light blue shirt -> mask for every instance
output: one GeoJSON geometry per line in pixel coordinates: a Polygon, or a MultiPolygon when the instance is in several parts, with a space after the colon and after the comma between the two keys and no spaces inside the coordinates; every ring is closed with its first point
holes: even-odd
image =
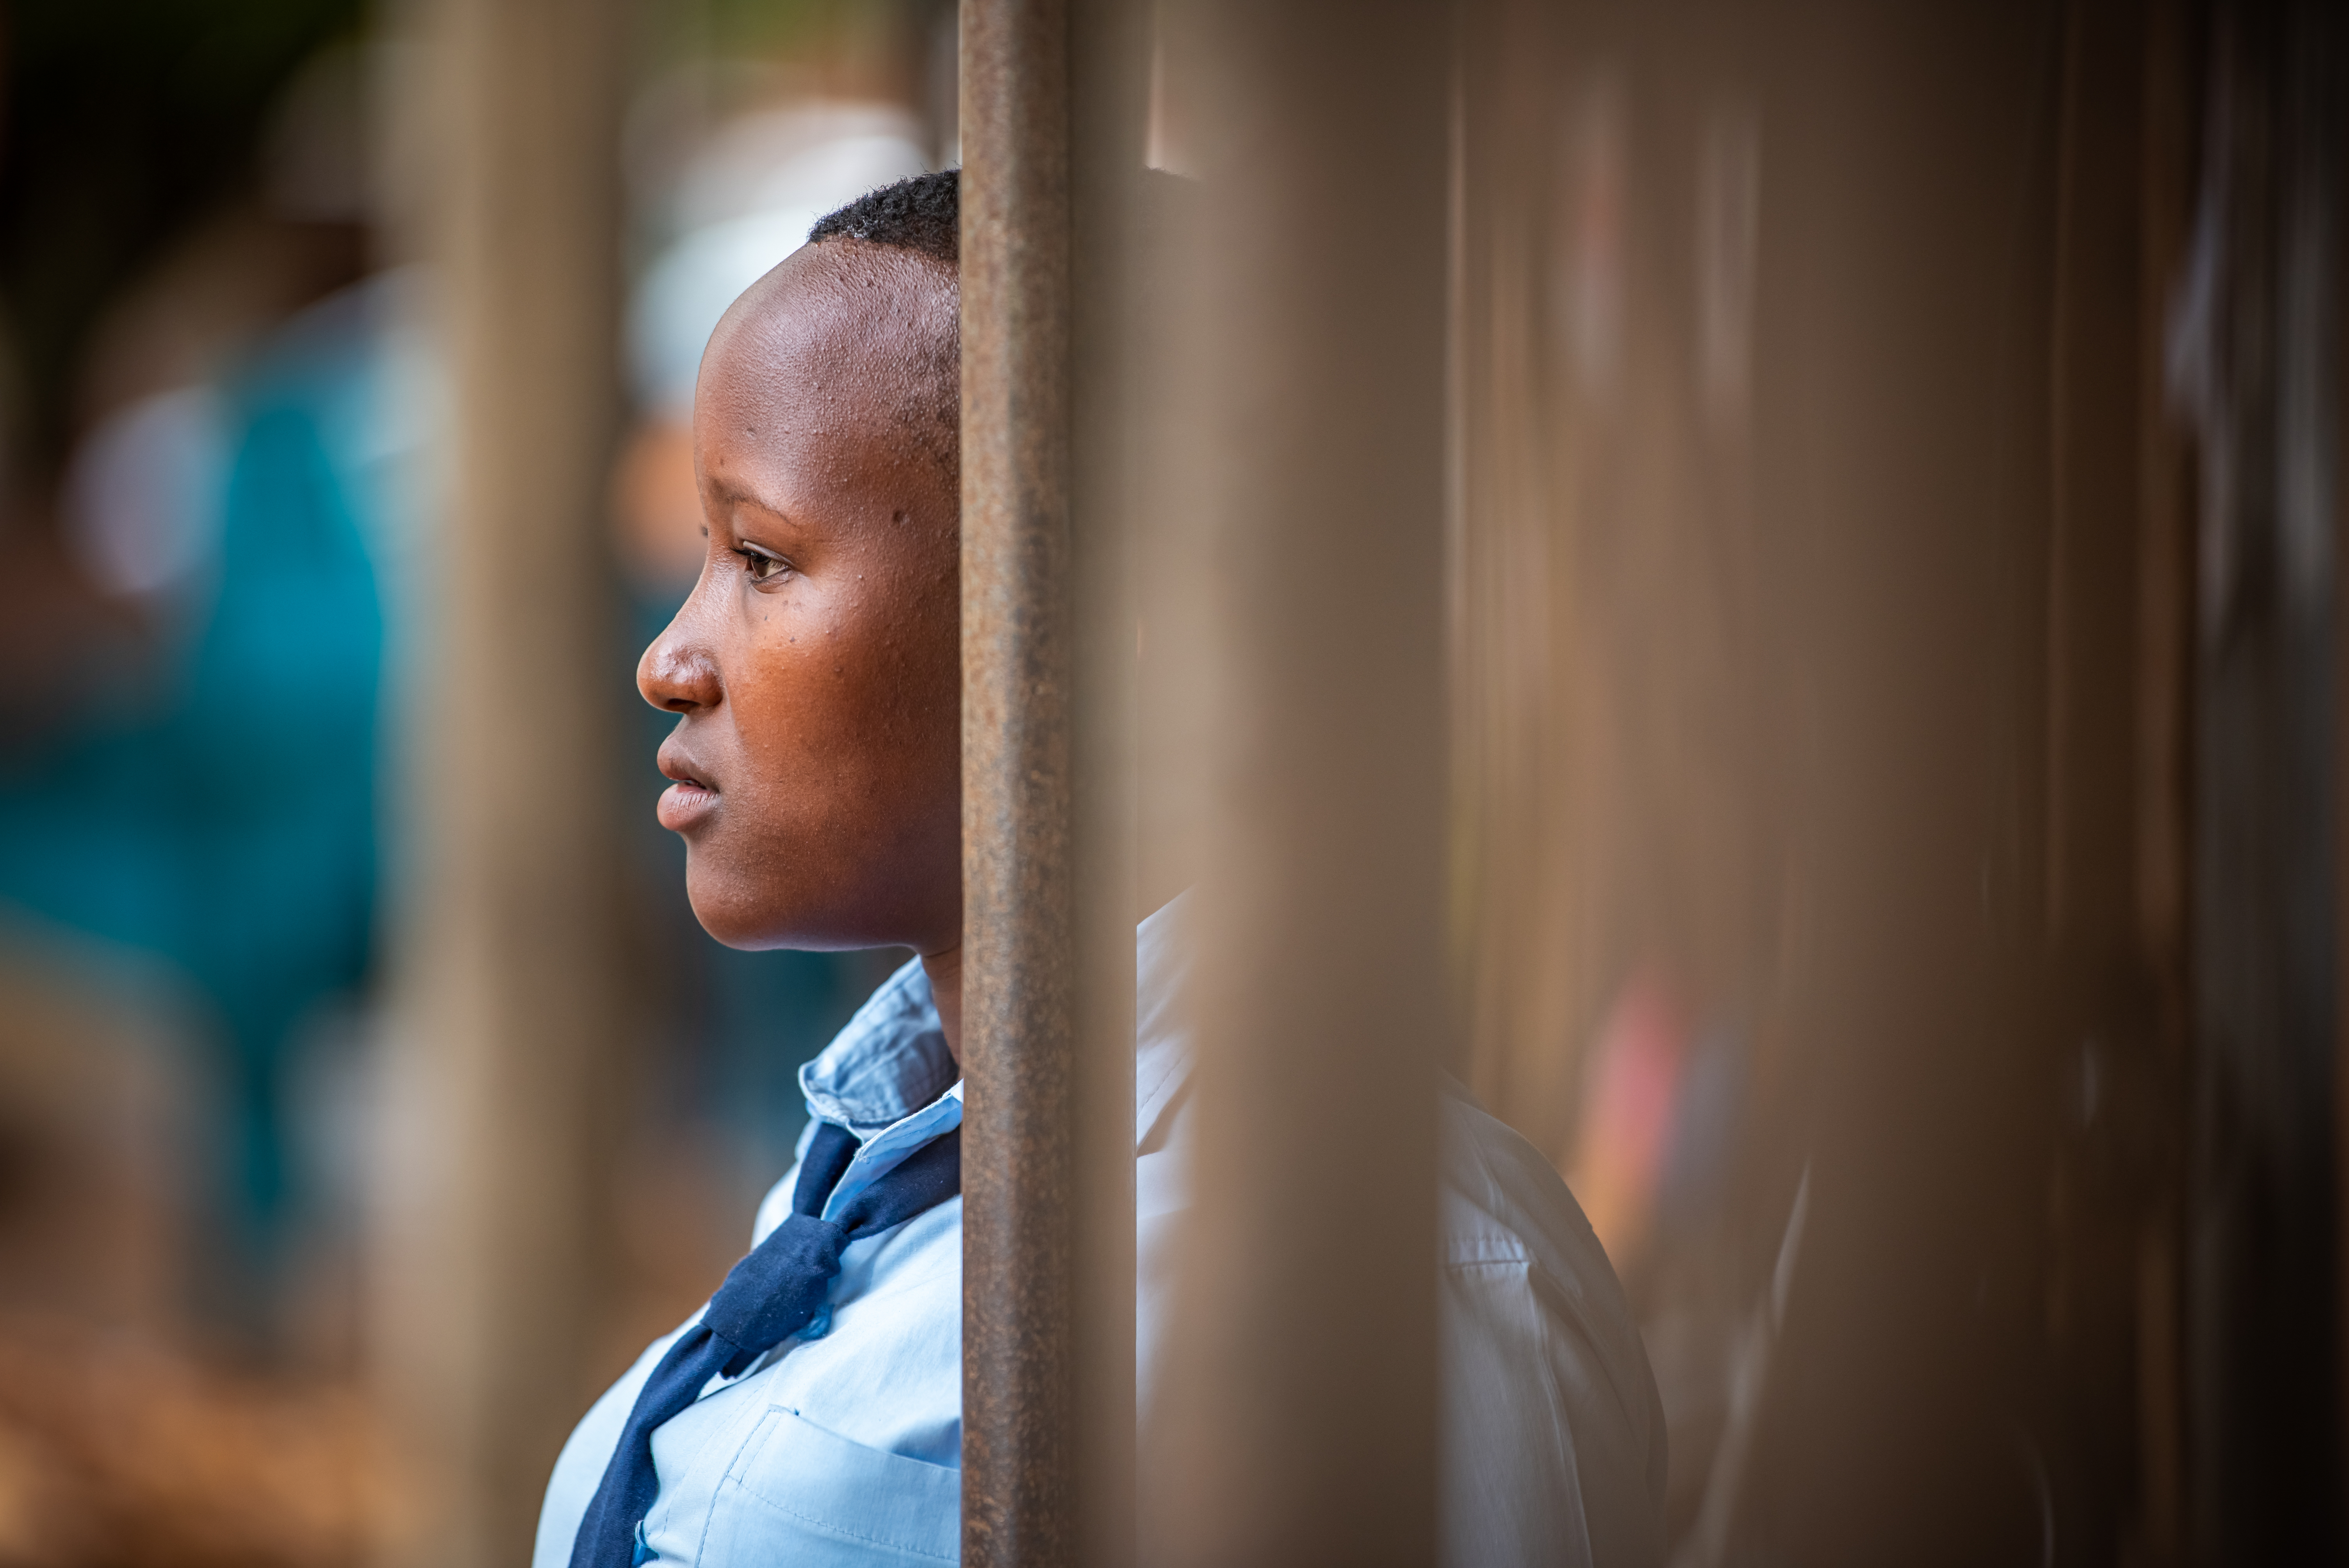
{"type": "MultiPolygon", "coordinates": [[[[1665,1453],[1662,1413],[1640,1338],[1608,1262],[1562,1181],[1536,1150],[1448,1082],[1442,1101],[1440,1238],[1444,1556],[1450,1564],[1647,1564],[1661,1561],[1665,1453]]],[[[660,1492],[644,1524],[656,1561],[715,1568],[784,1563],[819,1567],[956,1562],[959,1531],[961,1200],[957,1197],[891,1232],[849,1244],[826,1311],[734,1379],[714,1379],[700,1399],[653,1435],[660,1492]]],[[[828,1216],[916,1147],[960,1124],[961,1089],[918,962],[895,974],[801,1077],[812,1119],[845,1126],[862,1144],[824,1211],[828,1216]]],[[[1138,1393],[1145,1413],[1172,1288],[1174,1229],[1187,1201],[1189,1042],[1180,1010],[1185,964],[1179,900],[1141,925],[1137,1002],[1138,1393]]],[[[576,1531],[639,1390],[675,1335],[656,1342],[583,1418],[558,1459],[542,1511],[533,1568],[566,1568],[576,1531]]],[[[797,1167],[761,1202],[753,1245],[788,1213],[797,1167]]]]}

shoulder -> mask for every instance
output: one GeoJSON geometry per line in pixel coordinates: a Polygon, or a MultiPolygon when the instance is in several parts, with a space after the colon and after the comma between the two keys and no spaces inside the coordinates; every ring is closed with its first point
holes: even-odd
{"type": "Polygon", "coordinates": [[[1608,1258],[1564,1181],[1536,1148],[1477,1105],[1464,1088],[1447,1080],[1441,1108],[1439,1235],[1446,1397],[1449,1562],[1643,1563],[1660,1557],[1665,1441],[1662,1409],[1637,1324],[1608,1258]]]}
{"type": "Polygon", "coordinates": [[[1483,1109],[1464,1087],[1447,1078],[1441,1099],[1439,1224],[1440,1266],[1449,1274],[1489,1271],[1525,1274],[1572,1319],[1575,1329],[1611,1359],[1637,1368],[1640,1381],[1650,1382],[1643,1348],[1632,1313],[1608,1257],[1575,1198],[1553,1165],[1530,1142],[1483,1109]]]}
{"type": "Polygon", "coordinates": [[[1552,1164],[1525,1139],[1484,1109],[1464,1087],[1446,1078],[1440,1112],[1439,1265],[1449,1276],[1488,1273],[1497,1278],[1521,1277],[1550,1301],[1552,1312],[1568,1317],[1574,1331],[1611,1364],[1636,1372],[1636,1381],[1652,1387],[1635,1320],[1608,1257],[1576,1200],[1552,1164]]]}
{"type": "Polygon", "coordinates": [[[1451,1268],[1492,1264],[1531,1264],[1591,1298],[1594,1308],[1630,1325],[1629,1310],[1604,1252],[1578,1203],[1551,1163],[1523,1137],[1485,1110],[1464,1086],[1446,1077],[1440,1100],[1440,1225],[1443,1267],[1451,1268]]]}

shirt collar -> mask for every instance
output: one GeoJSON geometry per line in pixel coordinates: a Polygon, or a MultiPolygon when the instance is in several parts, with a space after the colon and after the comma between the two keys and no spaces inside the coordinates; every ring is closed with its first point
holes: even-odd
{"type": "Polygon", "coordinates": [[[861,1144],[824,1205],[825,1217],[834,1215],[913,1151],[961,1124],[963,1086],[939,1023],[926,974],[917,957],[896,971],[859,1010],[831,1045],[800,1070],[811,1119],[799,1149],[802,1158],[819,1121],[844,1126],[861,1144]]]}
{"type": "MultiPolygon", "coordinates": [[[[940,1026],[926,975],[916,958],[890,976],[828,1047],[800,1070],[810,1118],[843,1126],[866,1145],[858,1161],[937,1136],[960,1122],[962,1082],[940,1026]]],[[[1136,1056],[1136,1136],[1144,1144],[1178,1099],[1192,1056],[1186,996],[1191,955],[1183,929],[1191,895],[1185,893],[1155,912],[1137,929],[1136,1056]]]]}
{"type": "Polygon", "coordinates": [[[833,1042],[801,1069],[800,1079],[811,1118],[842,1125],[864,1140],[935,1102],[958,1078],[958,1070],[940,1026],[926,975],[918,957],[900,967],[863,1006],[833,1042]]]}

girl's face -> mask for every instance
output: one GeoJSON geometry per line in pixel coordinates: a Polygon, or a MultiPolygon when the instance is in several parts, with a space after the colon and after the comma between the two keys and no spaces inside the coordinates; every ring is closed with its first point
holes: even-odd
{"type": "Polygon", "coordinates": [[[709,547],[692,596],[639,661],[638,687],[647,700],[681,717],[657,758],[672,784],[659,799],[658,819],[688,844],[688,892],[703,925],[730,946],[832,949],[904,944],[937,954],[960,941],[958,483],[952,459],[957,294],[952,269],[919,255],[847,241],[804,246],[735,304],[706,351],[695,403],[695,453],[709,547]]]}

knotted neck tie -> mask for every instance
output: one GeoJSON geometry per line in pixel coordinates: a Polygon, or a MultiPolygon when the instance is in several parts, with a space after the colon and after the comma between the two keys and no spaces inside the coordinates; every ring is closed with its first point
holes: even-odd
{"type": "Polygon", "coordinates": [[[647,1558],[639,1528],[659,1489],[650,1444],[655,1430],[692,1404],[714,1375],[738,1376],[768,1349],[807,1326],[823,1303],[847,1243],[895,1227],[959,1191],[959,1128],[920,1148],[855,1196],[833,1221],[817,1218],[859,1146],[854,1135],[836,1125],[821,1124],[802,1160],[790,1215],[731,1271],[698,1323],[683,1332],[654,1369],[640,1393],[575,1537],[569,1568],[632,1568],[647,1558]]]}

